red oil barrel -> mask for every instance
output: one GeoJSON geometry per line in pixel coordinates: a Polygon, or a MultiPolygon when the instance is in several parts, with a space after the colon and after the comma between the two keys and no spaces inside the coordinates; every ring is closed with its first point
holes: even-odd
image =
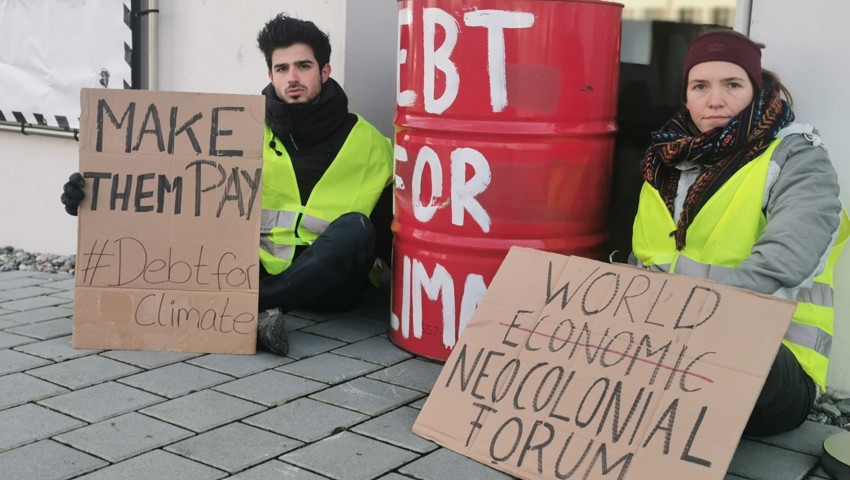
{"type": "Polygon", "coordinates": [[[515,0],[403,0],[399,2],[398,84],[395,144],[396,174],[391,341],[414,354],[445,361],[511,245],[600,259],[607,239],[607,213],[614,147],[622,5],[603,1],[515,0]]]}

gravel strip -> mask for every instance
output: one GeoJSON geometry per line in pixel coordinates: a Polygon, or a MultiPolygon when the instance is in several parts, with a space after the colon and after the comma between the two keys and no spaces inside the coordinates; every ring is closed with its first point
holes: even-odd
{"type": "Polygon", "coordinates": [[[0,272],[17,270],[24,271],[36,271],[48,273],[66,273],[73,274],[75,267],[75,255],[57,255],[53,254],[31,253],[11,246],[7,246],[0,249],[0,272]]]}

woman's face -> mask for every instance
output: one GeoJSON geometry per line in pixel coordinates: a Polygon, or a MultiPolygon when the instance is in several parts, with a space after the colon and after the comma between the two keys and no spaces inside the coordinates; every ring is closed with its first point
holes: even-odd
{"type": "Polygon", "coordinates": [[[688,82],[686,86],[686,106],[694,123],[703,133],[718,127],[724,126],[735,116],[750,104],[754,95],[753,85],[744,69],[736,64],[722,61],[711,61],[698,64],[691,68],[688,75],[688,82]]]}

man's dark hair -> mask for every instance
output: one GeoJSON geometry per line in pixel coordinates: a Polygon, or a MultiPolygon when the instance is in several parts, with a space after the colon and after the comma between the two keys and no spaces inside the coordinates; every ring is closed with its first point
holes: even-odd
{"type": "Polygon", "coordinates": [[[328,35],[323,32],[312,22],[290,17],[285,14],[281,13],[266,23],[257,36],[258,47],[264,54],[269,71],[272,67],[271,62],[272,53],[278,48],[286,48],[298,43],[306,44],[311,48],[320,68],[329,63],[331,48],[328,35]]]}

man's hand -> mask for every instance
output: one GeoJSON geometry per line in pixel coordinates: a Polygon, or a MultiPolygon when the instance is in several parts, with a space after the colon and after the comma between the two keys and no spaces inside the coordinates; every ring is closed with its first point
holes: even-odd
{"type": "Polygon", "coordinates": [[[69,181],[64,184],[63,193],[61,196],[61,201],[67,213],[74,216],[78,215],[78,207],[85,194],[84,193],[83,188],[85,183],[83,177],[78,171],[69,176],[69,181]]]}

